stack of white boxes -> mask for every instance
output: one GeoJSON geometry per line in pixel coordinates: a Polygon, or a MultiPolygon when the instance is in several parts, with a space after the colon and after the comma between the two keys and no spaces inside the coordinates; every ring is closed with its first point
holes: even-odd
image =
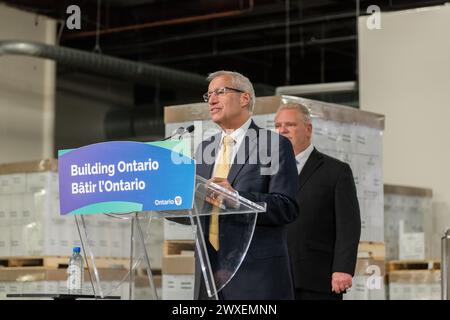
{"type": "MultiPolygon", "coordinates": [[[[348,163],[353,171],[361,213],[361,241],[384,242],[383,189],[382,162],[382,135],[384,128],[384,116],[349,107],[291,96],[257,97],[252,119],[261,127],[274,130],[274,116],[279,106],[284,103],[293,102],[298,102],[308,107],[312,116],[313,130],[312,140],[315,147],[320,151],[348,163]]],[[[202,140],[219,132],[219,128],[211,121],[204,103],[165,107],[166,136],[181,126],[186,127],[195,123],[196,129],[192,138],[193,147],[194,151],[202,140]]]]}
{"type": "Polygon", "coordinates": [[[413,263],[423,261],[424,266],[431,263],[425,260],[432,258],[431,254],[429,226],[425,223],[432,220],[432,189],[392,185],[384,185],[385,197],[385,235],[388,260],[398,260],[390,262],[393,266],[403,262],[407,268],[403,270],[394,269],[388,273],[389,285],[389,300],[427,300],[440,299],[440,270],[432,269],[417,269],[413,263]]]}
{"type": "MultiPolygon", "coordinates": [[[[134,283],[133,292],[133,300],[154,300],[154,294],[149,284],[147,276],[141,276],[136,278],[134,283]]],[[[162,277],[159,275],[153,275],[153,280],[156,288],[156,292],[158,299],[162,299],[162,277]]],[[[126,293],[126,295],[121,297],[123,299],[128,299],[129,293],[126,293]]],[[[127,288],[128,291],[128,285],[127,288]]]]}
{"type": "MultiPolygon", "coordinates": [[[[384,128],[384,116],[344,106],[301,98],[288,96],[257,97],[252,119],[262,128],[274,129],[274,117],[278,107],[282,104],[290,102],[297,102],[309,107],[312,116],[313,130],[312,140],[315,147],[320,151],[350,164],[354,176],[361,213],[361,241],[384,243],[383,188],[382,161],[382,135],[384,128]]],[[[194,123],[196,129],[192,138],[192,147],[194,151],[202,140],[219,132],[219,128],[209,119],[209,115],[204,103],[165,107],[166,136],[182,126],[186,127],[194,123]]]]}
{"type": "Polygon", "coordinates": [[[358,255],[357,262],[353,279],[353,287],[343,296],[344,300],[386,300],[386,287],[385,248],[384,242],[360,242],[358,249],[358,255]]]}
{"type": "Polygon", "coordinates": [[[385,185],[384,190],[385,202],[384,206],[385,210],[385,231],[386,253],[388,260],[422,260],[430,257],[429,252],[431,248],[427,245],[425,227],[424,221],[431,220],[432,214],[432,191],[429,189],[401,186],[389,185],[385,185]]]}
{"type": "Polygon", "coordinates": [[[163,246],[164,224],[162,218],[152,218],[150,224],[148,228],[148,235],[146,241],[146,246],[149,254],[149,258],[151,266],[153,270],[161,271],[162,264],[163,246]]]}
{"type": "MultiPolygon", "coordinates": [[[[99,214],[87,215],[83,216],[84,224],[79,218],[79,224],[80,230],[84,236],[85,230],[87,231],[91,251],[96,258],[129,258],[130,254],[130,248],[131,228],[129,219],[118,219],[107,215],[99,214]]],[[[57,228],[59,238],[65,243],[76,245],[80,245],[79,235],[74,216],[63,216],[58,219],[65,221],[74,232],[70,235],[64,234],[65,229],[57,228]],[[70,236],[74,237],[70,241],[70,236]]],[[[46,255],[68,255],[59,251],[54,254],[43,254],[46,255]]],[[[89,248],[85,247],[86,251],[89,248]]]]}
{"type": "Polygon", "coordinates": [[[399,271],[393,271],[389,273],[389,300],[441,300],[441,289],[440,270],[401,270],[399,271]]]}
{"type": "Polygon", "coordinates": [[[191,225],[183,225],[170,220],[164,219],[164,245],[162,271],[162,292],[164,300],[192,300],[194,297],[194,242],[194,230],[191,225]]]}
{"type": "MultiPolygon", "coordinates": [[[[32,270],[18,269],[16,270],[9,268],[9,270],[3,270],[0,274],[0,299],[6,299],[6,294],[21,294],[25,293],[34,294],[38,293],[57,294],[67,294],[67,277],[66,270],[58,269],[32,268],[32,270]],[[16,280],[21,278],[21,282],[16,280]]],[[[118,285],[125,275],[127,270],[121,269],[116,270],[108,270],[107,279],[101,283],[103,294],[119,296],[123,299],[128,299],[128,281],[119,286],[118,285]],[[114,288],[115,290],[111,292],[114,288]]],[[[92,284],[90,283],[89,276],[86,272],[82,290],[83,294],[93,294],[92,284]]]]}
{"type": "MultiPolygon", "coordinates": [[[[60,216],[57,164],[57,160],[43,160],[31,162],[4,164],[0,165],[0,258],[21,257],[25,258],[30,257],[62,256],[69,257],[72,253],[72,247],[81,245],[74,216],[60,216]]],[[[93,253],[96,258],[130,258],[130,241],[131,235],[130,220],[115,219],[105,215],[88,215],[84,217],[93,253]]],[[[6,280],[0,283],[0,291],[11,293],[35,292],[60,293],[66,292],[65,274],[60,280],[52,280],[26,281],[22,283],[6,280]]],[[[156,268],[161,269],[162,221],[151,224],[159,233],[159,248],[150,256],[155,259],[152,264],[156,268]]],[[[121,279],[101,281],[106,290],[121,279]]],[[[85,294],[93,291],[90,283],[85,281],[85,294]]],[[[6,270],[0,270],[0,279],[6,270]]],[[[109,270],[102,270],[102,273],[109,270]]]]}
{"type": "Polygon", "coordinates": [[[0,242],[0,256],[4,257],[15,256],[58,255],[70,255],[72,242],[67,241],[68,237],[73,238],[74,229],[67,223],[67,219],[60,217],[59,212],[58,187],[58,177],[56,172],[56,161],[49,161],[4,165],[0,166],[0,220],[0,233],[2,238],[0,242]]]}
{"type": "Polygon", "coordinates": [[[369,258],[358,257],[354,278],[353,276],[352,288],[344,295],[344,300],[385,300],[385,264],[384,260],[379,260],[367,257],[369,258]]]}
{"type": "MultiPolygon", "coordinates": [[[[0,257],[55,256],[71,256],[73,246],[81,246],[74,216],[60,216],[57,164],[57,160],[45,160],[33,162],[6,164],[0,166],[0,257]]],[[[87,229],[92,237],[91,241],[98,257],[129,257],[129,241],[122,241],[129,238],[129,230],[126,226],[126,222],[111,224],[111,218],[103,215],[93,215],[86,218],[87,229]]]]}

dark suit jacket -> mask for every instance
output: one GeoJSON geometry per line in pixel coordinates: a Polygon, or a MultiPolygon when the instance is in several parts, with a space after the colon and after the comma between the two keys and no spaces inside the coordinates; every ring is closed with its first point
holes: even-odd
{"type": "MultiPolygon", "coordinates": [[[[289,140],[271,131],[259,128],[252,121],[248,131],[240,147],[229,172],[228,180],[234,189],[238,191],[241,196],[255,202],[267,202],[267,212],[258,214],[255,230],[247,254],[235,275],[231,280],[219,293],[219,299],[293,299],[293,283],[287,245],[287,224],[295,220],[298,215],[298,207],[295,200],[295,195],[298,188],[298,183],[295,158],[291,144],[289,140]],[[261,169],[267,169],[271,166],[275,169],[272,175],[261,175],[261,169]],[[245,163],[238,164],[236,159],[245,159],[245,163]],[[269,155],[269,163],[260,156],[269,155]],[[268,143],[264,141],[263,137],[268,137],[268,143]],[[276,166],[276,155],[280,165],[276,166]]],[[[242,235],[242,224],[236,223],[239,215],[220,216],[220,249],[217,253],[210,248],[211,265],[220,264],[221,257],[229,255],[234,246],[238,246],[242,235]]],[[[197,174],[207,179],[212,178],[214,163],[206,163],[202,160],[206,156],[200,151],[210,149],[215,159],[222,134],[218,134],[204,141],[196,152],[197,168],[197,174]]],[[[202,276],[196,263],[196,276],[195,297],[199,299],[207,298],[202,276]]],[[[202,217],[203,230],[208,234],[209,217],[202,217]]]]}
{"type": "Polygon", "coordinates": [[[288,236],[289,250],[293,266],[293,271],[296,288],[331,293],[331,277],[333,272],[343,272],[353,275],[355,269],[361,225],[359,207],[355,185],[351,169],[348,164],[323,154],[314,149],[298,177],[299,181],[299,188],[297,194],[297,201],[299,205],[300,214],[297,220],[288,227],[288,236]]]}

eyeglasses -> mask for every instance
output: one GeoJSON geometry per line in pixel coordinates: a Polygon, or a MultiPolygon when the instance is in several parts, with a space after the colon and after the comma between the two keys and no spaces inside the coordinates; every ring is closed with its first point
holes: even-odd
{"type": "Polygon", "coordinates": [[[213,91],[203,94],[203,98],[205,102],[208,102],[211,96],[214,94],[218,97],[219,96],[232,92],[244,93],[246,92],[238,89],[227,87],[221,87],[223,88],[218,88],[213,91]]]}

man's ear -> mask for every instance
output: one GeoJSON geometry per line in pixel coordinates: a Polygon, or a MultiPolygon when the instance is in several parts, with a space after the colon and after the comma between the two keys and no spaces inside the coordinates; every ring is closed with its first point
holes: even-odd
{"type": "Polygon", "coordinates": [[[307,129],[310,136],[311,138],[312,134],[312,123],[311,122],[307,124],[307,129]]]}
{"type": "Polygon", "coordinates": [[[240,96],[240,103],[241,107],[247,107],[249,105],[250,101],[250,94],[248,93],[242,93],[240,96]]]}

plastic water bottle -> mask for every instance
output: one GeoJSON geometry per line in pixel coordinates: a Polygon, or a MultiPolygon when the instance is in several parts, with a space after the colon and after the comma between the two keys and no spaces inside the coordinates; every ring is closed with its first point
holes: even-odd
{"type": "Polygon", "coordinates": [[[68,269],[67,271],[68,275],[67,284],[68,294],[82,294],[82,289],[84,276],[84,272],[83,259],[80,253],[80,247],[73,247],[73,253],[69,261],[68,269]]]}

